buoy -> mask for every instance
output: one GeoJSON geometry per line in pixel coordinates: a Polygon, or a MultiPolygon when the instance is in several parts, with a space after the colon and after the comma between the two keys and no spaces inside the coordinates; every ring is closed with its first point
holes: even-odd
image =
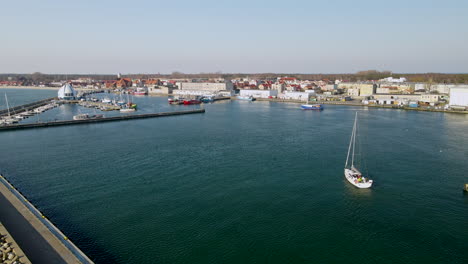
{"type": "Polygon", "coordinates": [[[65,235],[64,238],[63,236],[64,240],[68,240],[68,239],[65,235]]]}
{"type": "Polygon", "coordinates": [[[468,192],[468,183],[465,183],[464,190],[463,188],[464,192],[468,192]]]}

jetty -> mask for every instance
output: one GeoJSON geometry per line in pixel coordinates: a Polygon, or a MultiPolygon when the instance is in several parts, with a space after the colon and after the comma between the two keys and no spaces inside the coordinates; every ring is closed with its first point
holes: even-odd
{"type": "Polygon", "coordinates": [[[172,116],[192,114],[201,113],[205,113],[205,109],[196,109],[194,110],[176,111],[144,114],[130,115],[124,115],[112,117],[100,118],[80,120],[69,120],[59,121],[43,122],[24,124],[18,124],[6,125],[0,126],[0,131],[20,129],[38,128],[45,127],[62,126],[69,125],[86,124],[103,122],[107,122],[118,121],[139,119],[172,116]]]}
{"type": "Polygon", "coordinates": [[[8,115],[9,112],[18,114],[22,112],[24,112],[35,109],[48,104],[55,100],[58,100],[57,96],[52,98],[49,98],[30,103],[18,106],[12,107],[8,109],[6,109],[0,110],[0,116],[4,116],[8,115]]]}
{"type": "Polygon", "coordinates": [[[14,252],[14,256],[10,254],[7,258],[12,258],[3,263],[14,263],[9,261],[16,257],[17,263],[94,263],[49,220],[33,205],[8,181],[0,174],[0,206],[2,209],[0,216],[0,220],[5,230],[0,228],[2,239],[6,239],[9,242],[7,248],[3,252],[8,251],[6,254],[14,252]],[[16,243],[22,246],[20,249],[16,243]]]}

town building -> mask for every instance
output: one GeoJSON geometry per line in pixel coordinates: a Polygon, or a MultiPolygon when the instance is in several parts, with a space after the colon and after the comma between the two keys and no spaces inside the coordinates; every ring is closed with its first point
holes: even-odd
{"type": "Polygon", "coordinates": [[[239,91],[239,95],[242,96],[257,98],[266,98],[277,97],[278,93],[278,91],[276,90],[257,90],[247,89],[243,89],[239,91]]]}
{"type": "Polygon", "coordinates": [[[202,91],[200,90],[206,91],[210,91],[215,92],[219,91],[228,90],[228,91],[233,90],[233,84],[230,82],[181,82],[176,84],[178,86],[180,90],[193,90],[202,91]]]}
{"type": "Polygon", "coordinates": [[[297,100],[301,101],[308,102],[312,96],[315,96],[315,91],[311,90],[309,90],[305,92],[294,92],[286,91],[278,96],[279,98],[284,99],[293,100],[297,100]]]}
{"type": "Polygon", "coordinates": [[[177,90],[173,90],[173,94],[178,95],[217,95],[230,96],[233,92],[233,82],[177,82],[176,85],[178,88],[177,90]]]}
{"type": "Polygon", "coordinates": [[[388,77],[380,80],[379,80],[380,82],[397,83],[402,83],[407,82],[407,79],[403,77],[398,78],[388,77]]]}
{"type": "Polygon", "coordinates": [[[161,86],[159,86],[155,85],[157,86],[152,86],[148,87],[148,93],[150,94],[161,95],[165,95],[172,94],[174,89],[173,87],[161,86]]]}
{"type": "Polygon", "coordinates": [[[464,85],[462,86],[456,87],[452,87],[450,90],[450,102],[449,104],[452,108],[453,106],[464,107],[468,107],[468,88],[464,85]]]}
{"type": "Polygon", "coordinates": [[[439,94],[421,94],[420,100],[421,102],[430,103],[436,103],[440,101],[441,97],[441,95],[439,94]]]}

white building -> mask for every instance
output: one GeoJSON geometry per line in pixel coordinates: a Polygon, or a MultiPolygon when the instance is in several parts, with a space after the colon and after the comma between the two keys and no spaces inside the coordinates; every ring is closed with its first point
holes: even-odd
{"type": "Polygon", "coordinates": [[[292,92],[286,91],[278,96],[282,99],[297,100],[304,101],[306,102],[310,100],[310,97],[315,95],[315,91],[311,90],[310,90],[306,92],[292,92]]]}
{"type": "Polygon", "coordinates": [[[468,107],[468,88],[466,87],[454,87],[450,89],[450,106],[459,106],[468,107]]]}
{"type": "Polygon", "coordinates": [[[380,80],[378,81],[382,82],[399,83],[402,83],[407,81],[407,79],[403,77],[398,78],[388,77],[380,80]]]}
{"type": "Polygon", "coordinates": [[[58,91],[58,97],[59,99],[68,100],[74,100],[76,96],[76,92],[71,85],[72,84],[67,83],[61,87],[58,91]]]}
{"type": "Polygon", "coordinates": [[[430,87],[430,91],[435,91],[441,94],[447,94],[447,96],[450,92],[450,89],[453,88],[463,88],[467,89],[468,87],[468,85],[460,84],[434,84],[430,87]]]}
{"type": "Polygon", "coordinates": [[[421,94],[421,98],[420,100],[421,102],[430,103],[435,103],[439,101],[440,99],[440,95],[438,94],[421,94]]]}
{"type": "Polygon", "coordinates": [[[205,83],[185,82],[176,83],[180,90],[189,90],[210,91],[215,92],[222,91],[229,91],[233,90],[233,84],[230,82],[210,83],[205,83]]]}
{"type": "Polygon", "coordinates": [[[153,86],[148,88],[148,93],[150,94],[154,94],[159,95],[157,94],[164,95],[172,94],[172,93],[174,89],[169,87],[163,86],[153,86]]]}
{"type": "Polygon", "coordinates": [[[278,95],[278,91],[276,90],[256,90],[244,89],[239,91],[239,95],[248,97],[251,96],[254,98],[266,98],[275,97],[278,95]]]}
{"type": "Polygon", "coordinates": [[[217,92],[204,90],[186,90],[176,89],[172,91],[173,96],[174,95],[185,96],[195,95],[196,96],[214,96],[218,93],[217,92]]]}
{"type": "Polygon", "coordinates": [[[348,89],[347,90],[347,95],[356,97],[360,95],[360,89],[358,88],[350,88],[348,89]]]}
{"type": "Polygon", "coordinates": [[[271,88],[272,90],[276,90],[279,92],[277,93],[281,93],[286,89],[286,85],[283,83],[274,83],[275,84],[272,84],[271,88]]]}

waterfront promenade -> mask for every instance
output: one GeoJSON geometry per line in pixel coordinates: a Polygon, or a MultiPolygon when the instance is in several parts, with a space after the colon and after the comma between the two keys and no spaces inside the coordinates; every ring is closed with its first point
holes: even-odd
{"type": "Polygon", "coordinates": [[[94,263],[82,252],[59,230],[48,220],[0,174],[0,206],[3,212],[0,216],[0,220],[7,230],[11,234],[32,263],[94,263]]]}

